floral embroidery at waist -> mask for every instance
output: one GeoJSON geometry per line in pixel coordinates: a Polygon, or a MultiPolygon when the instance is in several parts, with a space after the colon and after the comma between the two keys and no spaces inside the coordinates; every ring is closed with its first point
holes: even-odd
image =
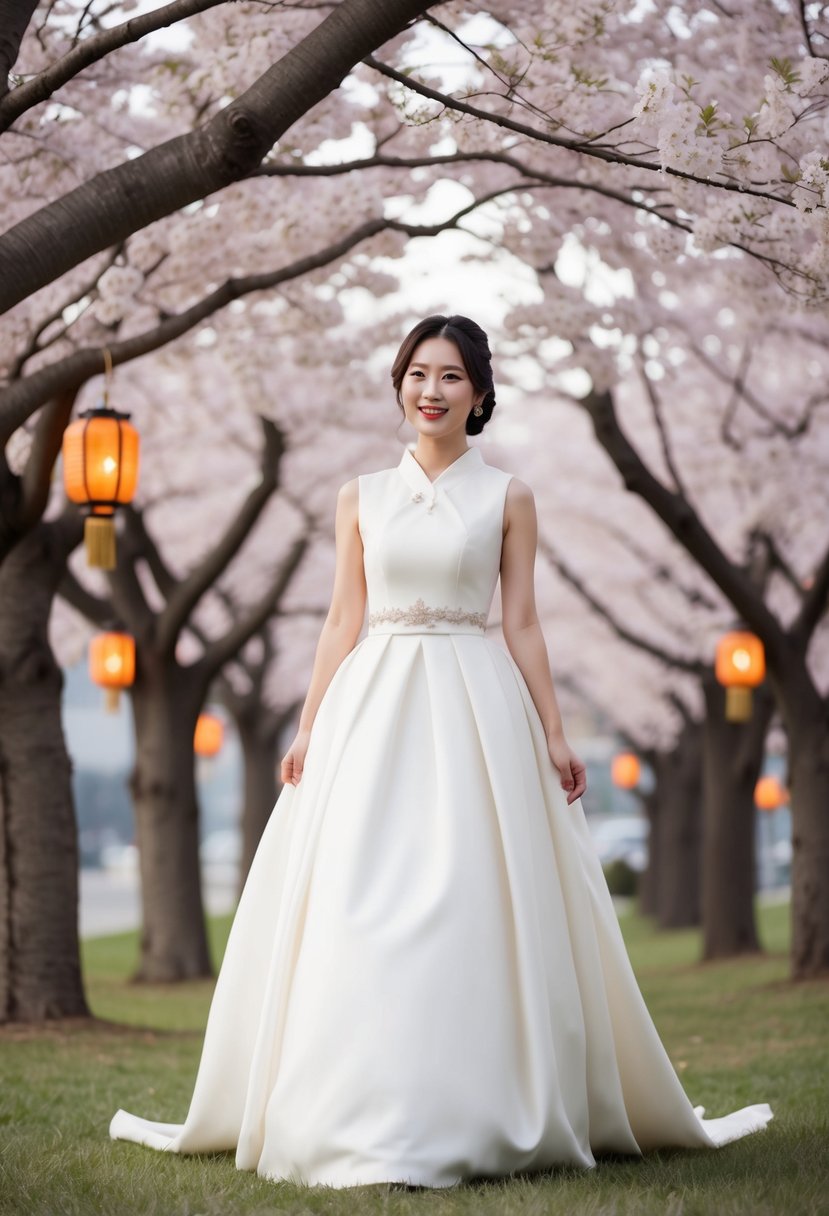
{"type": "Polygon", "coordinates": [[[478,613],[445,607],[435,608],[430,607],[420,598],[407,608],[385,608],[369,614],[368,623],[370,628],[384,622],[432,628],[440,621],[459,625],[470,624],[484,630],[487,622],[487,613],[482,612],[478,613]]]}

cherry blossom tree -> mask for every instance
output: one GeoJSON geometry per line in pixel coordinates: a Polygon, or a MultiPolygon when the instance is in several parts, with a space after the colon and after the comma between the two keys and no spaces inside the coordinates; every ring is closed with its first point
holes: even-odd
{"type": "MultiPolygon", "coordinates": [[[[549,368],[573,369],[580,363],[589,368],[595,387],[581,400],[600,442],[628,489],[644,500],[730,603],[739,620],[759,634],[765,644],[771,684],[789,736],[796,852],[793,874],[795,921],[793,960],[795,975],[821,971],[824,880],[811,862],[822,855],[825,818],[812,808],[821,802],[826,686],[825,629],[828,584],[825,491],[821,470],[828,437],[822,337],[825,322],[819,313],[797,311],[757,327],[757,302],[732,294],[727,309],[719,304],[736,274],[721,258],[715,275],[691,256],[681,255],[686,278],[669,293],[640,266],[635,294],[598,306],[579,296],[579,310],[563,315],[572,290],[550,277],[550,319],[542,326],[544,306],[513,316],[515,330],[536,350],[546,334],[570,335],[572,341],[549,353],[549,368]]],[[[740,761],[745,803],[750,799],[755,762],[740,761]]],[[[734,745],[723,739],[709,769],[738,755],[734,745]]],[[[707,701],[711,720],[721,694],[711,685],[707,701]]],[[[730,805],[711,818],[712,831],[733,811],[730,805]]],[[[710,795],[720,788],[712,776],[710,795]]]]}
{"type": "MultiPolygon", "coordinates": [[[[339,358],[331,334],[349,318],[343,300],[390,292],[395,282],[375,261],[398,257],[411,237],[435,235],[480,213],[483,236],[533,267],[545,292],[538,314],[514,317],[516,347],[552,376],[544,338],[563,338],[572,344],[570,371],[588,369],[595,415],[621,377],[621,399],[637,375],[653,386],[655,364],[671,379],[675,359],[704,372],[703,384],[738,384],[722,414],[727,449],[737,402],[753,411],[790,451],[803,420],[819,415],[826,280],[825,168],[826,36],[823,13],[766,1],[731,6],[592,0],[571,3],[418,5],[413,3],[249,6],[182,0],[122,22],[122,10],[56,3],[34,12],[30,3],[7,1],[0,64],[16,72],[0,102],[4,149],[0,191],[11,227],[0,239],[0,306],[10,309],[2,337],[0,553],[10,555],[43,516],[51,469],[75,393],[102,368],[102,346],[120,367],[175,342],[182,362],[220,346],[239,386],[251,383],[244,361],[259,339],[303,343],[312,370],[324,332],[326,360],[339,358]],[[757,390],[781,307],[798,311],[778,342],[795,337],[816,375],[799,383],[798,409],[782,419],[757,390]],[[612,291],[612,310],[580,285],[568,291],[560,267],[576,248],[601,276],[628,276],[638,293],[612,291]],[[433,211],[444,179],[466,194],[467,204],[439,219],[410,216],[424,203],[433,211]],[[185,22],[188,41],[171,52],[152,32],[185,22]]],[[[794,969],[800,974],[824,967],[826,917],[817,880],[804,871],[794,969]]],[[[661,451],[658,424],[644,455],[667,480],[696,455],[696,418],[672,418],[672,450],[661,451]]],[[[802,602],[798,663],[814,663],[806,649],[823,611],[822,566],[809,558],[814,585],[802,602]]],[[[775,536],[777,595],[794,595],[803,570],[775,536]]],[[[822,712],[811,670],[807,714],[795,716],[807,749],[822,712]]],[[[294,358],[291,397],[305,408],[319,386],[294,358]]],[[[722,542],[739,565],[747,529],[742,524],[722,542]]],[[[713,579],[743,613],[744,584],[713,579]]],[[[688,514],[681,508],[675,530],[686,544],[688,514]]],[[[762,486],[755,505],[766,511],[774,497],[762,486]]],[[[744,455],[757,439],[740,437],[744,455]]],[[[251,412],[240,390],[234,405],[251,412]]]]}
{"type": "Polygon", "coordinates": [[[270,588],[241,619],[208,642],[199,658],[183,665],[176,656],[177,645],[191,613],[240,548],[279,483],[279,466],[285,441],[271,422],[265,426],[261,477],[208,553],[181,579],[171,573],[140,511],[128,510],[120,564],[109,577],[110,595],[98,598],[67,576],[61,590],[71,603],[101,625],[114,618],[136,638],[137,679],[130,690],[136,733],[136,764],[131,783],[140,859],[143,917],[141,956],[137,978],[159,982],[211,974],[201,895],[198,846],[199,838],[192,743],[198,716],[212,679],[275,609],[307,547],[307,537],[297,534],[290,545],[278,554],[270,588]],[[153,593],[141,585],[140,568],[143,562],[152,577],[153,593]]]}
{"type": "Polygon", "coordinates": [[[544,400],[533,410],[536,456],[527,463],[539,476],[540,554],[559,577],[546,598],[573,616],[573,640],[564,671],[608,705],[621,733],[637,740],[637,749],[649,758],[659,789],[657,796],[645,800],[651,822],[651,868],[644,903],[666,928],[702,920],[704,958],[722,957],[760,948],[754,920],[755,830],[754,786],[761,769],[765,737],[774,702],[769,696],[758,696],[750,730],[738,729],[725,721],[722,689],[715,681],[711,660],[713,640],[728,626],[732,612],[727,602],[640,502],[630,499],[600,449],[589,441],[589,422],[571,407],[544,400]],[[631,647],[648,663],[621,666],[620,647],[631,647]],[[594,615],[606,628],[594,637],[589,623],[594,615]],[[588,655],[599,656],[586,675],[583,669],[588,655]],[[578,468],[577,488],[566,475],[570,468],[578,468]],[[699,781],[705,768],[705,798],[699,781]],[[572,592],[563,596],[560,579],[572,592]],[[642,714],[651,699],[650,719],[642,714]]]}

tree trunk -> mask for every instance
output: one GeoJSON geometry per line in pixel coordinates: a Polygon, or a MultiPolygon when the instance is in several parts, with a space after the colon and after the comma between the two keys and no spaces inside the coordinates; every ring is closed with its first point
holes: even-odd
{"type": "Polygon", "coordinates": [[[703,680],[706,705],[703,746],[703,792],[702,901],[703,956],[706,960],[760,951],[753,906],[756,882],[755,837],[756,810],[753,793],[762,768],[764,743],[775,703],[766,684],[754,691],[752,720],[742,724],[725,720],[725,692],[710,672],[703,680]]]}
{"type": "Polygon", "coordinates": [[[642,804],[648,823],[648,862],[639,879],[638,890],[638,900],[639,910],[642,915],[653,917],[657,915],[659,874],[661,869],[661,826],[660,811],[663,793],[660,774],[660,756],[656,753],[649,753],[648,760],[654,773],[655,780],[653,789],[642,797],[642,804]]]}
{"type": "Polygon", "coordinates": [[[829,974],[829,711],[825,702],[821,704],[807,675],[794,673],[780,700],[788,735],[792,821],[793,825],[792,888],[792,973],[795,980],[829,974]]]}
{"type": "Polygon", "coordinates": [[[671,755],[663,758],[659,784],[662,800],[660,811],[660,866],[657,883],[657,901],[656,913],[660,927],[667,929],[694,926],[700,924],[700,888],[702,817],[702,725],[689,720],[683,728],[676,747],[671,755]]]}
{"type": "Polygon", "coordinates": [[[146,647],[139,649],[139,670],[132,693],[136,739],[136,761],[131,783],[135,809],[143,914],[139,967],[134,978],[139,981],[168,982],[212,975],[208,946],[202,896],[199,851],[199,820],[195,781],[193,738],[203,693],[199,682],[172,660],[163,662],[146,647]]]}
{"type": "Polygon", "coordinates": [[[242,837],[242,854],[239,879],[240,891],[244,885],[256,850],[277,798],[278,788],[276,769],[277,757],[278,728],[273,715],[262,707],[264,717],[254,713],[245,713],[236,718],[244,761],[244,798],[241,817],[242,837]]]}
{"type": "Polygon", "coordinates": [[[0,1021],[32,1021],[89,1014],[81,977],[78,931],[78,860],[77,835],[70,776],[71,772],[61,721],[62,674],[50,649],[47,630],[52,603],[65,566],[65,552],[57,550],[51,525],[39,524],[12,552],[0,568],[0,1021]]]}

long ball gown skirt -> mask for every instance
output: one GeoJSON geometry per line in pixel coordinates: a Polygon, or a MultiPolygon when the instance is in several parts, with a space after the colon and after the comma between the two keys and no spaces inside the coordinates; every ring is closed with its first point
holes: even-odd
{"type": "Polygon", "coordinates": [[[183,1125],[158,1123],[118,1110],[110,1136],[181,1154],[235,1150],[237,1167],[270,1178],[341,1187],[385,1181],[443,1188],[472,1177],[541,1170],[563,1163],[592,1168],[598,1152],[638,1154],[663,1146],[714,1147],[761,1129],[773,1115],[765,1103],[707,1120],[688,1100],[652,1023],[633,974],[580,803],[568,806],[547,751],[544,731],[524,679],[508,653],[484,634],[499,571],[507,473],[485,463],[471,446],[432,483],[407,448],[398,466],[359,477],[359,515],[369,599],[369,631],[337,669],[317,713],[300,784],[284,786],[264,833],[239,904],[216,986],[190,1108],[183,1125]]]}

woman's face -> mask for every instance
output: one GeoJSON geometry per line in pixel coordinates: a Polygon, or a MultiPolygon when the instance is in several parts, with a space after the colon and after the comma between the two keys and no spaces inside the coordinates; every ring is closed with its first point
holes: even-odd
{"type": "Polygon", "coordinates": [[[465,433],[466,420],[473,406],[482,400],[483,394],[475,392],[464,366],[459,350],[451,340],[440,337],[427,338],[417,346],[402,381],[400,392],[406,419],[419,433],[429,437],[442,438],[457,432],[465,433]]]}

